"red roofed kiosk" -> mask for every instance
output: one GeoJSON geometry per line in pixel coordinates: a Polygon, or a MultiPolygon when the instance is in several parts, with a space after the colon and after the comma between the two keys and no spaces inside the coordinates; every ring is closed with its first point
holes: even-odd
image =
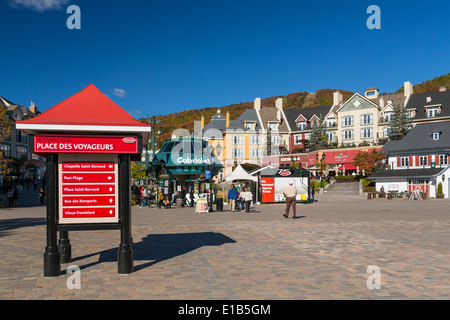
{"type": "Polygon", "coordinates": [[[44,254],[44,276],[48,277],[59,276],[61,272],[61,262],[66,263],[71,261],[71,247],[67,232],[78,230],[98,230],[121,229],[121,241],[118,251],[118,273],[133,273],[133,251],[131,239],[130,159],[139,159],[143,144],[148,142],[151,129],[150,125],[136,120],[91,84],[81,91],[35,117],[27,120],[16,122],[16,128],[32,136],[34,152],[47,158],[46,186],[47,202],[47,244],[44,254]],[[61,238],[57,241],[57,231],[61,238]]]}

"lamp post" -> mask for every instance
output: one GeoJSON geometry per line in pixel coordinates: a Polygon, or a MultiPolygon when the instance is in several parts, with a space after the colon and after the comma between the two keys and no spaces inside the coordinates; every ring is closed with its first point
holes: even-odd
{"type": "Polygon", "coordinates": [[[209,201],[210,205],[209,208],[209,212],[214,212],[213,207],[213,200],[212,183],[212,174],[213,164],[208,164],[209,176],[209,180],[207,177],[206,181],[210,180],[209,181],[209,201]]]}
{"type": "MultiPolygon", "coordinates": [[[[152,139],[152,162],[154,161],[155,157],[155,123],[160,123],[160,120],[155,116],[148,116],[147,118],[147,122],[151,121],[152,139]]],[[[146,158],[145,164],[146,180],[146,189],[148,195],[148,184],[149,164],[150,163],[149,158],[150,144],[150,140],[147,145],[146,158]]]]}

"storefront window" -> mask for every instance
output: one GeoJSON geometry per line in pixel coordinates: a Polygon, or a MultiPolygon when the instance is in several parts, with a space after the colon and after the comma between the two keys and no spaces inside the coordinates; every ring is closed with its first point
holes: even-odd
{"type": "Polygon", "coordinates": [[[21,146],[16,146],[16,157],[18,158],[22,158],[27,157],[27,147],[21,146]]]}
{"type": "Polygon", "coordinates": [[[0,144],[0,151],[2,151],[5,157],[11,157],[11,146],[8,144],[0,144]]]}

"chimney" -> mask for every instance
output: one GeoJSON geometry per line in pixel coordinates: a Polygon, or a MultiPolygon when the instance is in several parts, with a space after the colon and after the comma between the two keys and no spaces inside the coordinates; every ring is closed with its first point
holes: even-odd
{"type": "Polygon", "coordinates": [[[384,108],[385,104],[385,103],[383,96],[381,99],[380,97],[379,104],[382,110],[384,108]]]}
{"type": "Polygon", "coordinates": [[[260,109],[261,111],[261,98],[256,98],[254,101],[254,109],[259,111],[260,109]]]}
{"type": "Polygon", "coordinates": [[[277,98],[275,102],[275,105],[278,110],[282,110],[283,108],[283,98],[279,97],[281,98],[277,98]]]}
{"type": "Polygon", "coordinates": [[[439,89],[439,92],[446,92],[447,88],[445,86],[441,86],[439,89]]]}
{"type": "Polygon", "coordinates": [[[226,128],[228,128],[229,127],[230,117],[229,113],[227,110],[226,117],[226,128]]]}
{"type": "Polygon", "coordinates": [[[338,91],[337,91],[333,93],[333,105],[335,106],[340,104],[343,100],[343,95],[338,91]]]}
{"type": "Polygon", "coordinates": [[[33,102],[31,100],[30,105],[30,107],[29,108],[32,113],[36,115],[37,115],[37,108],[33,102]]]}
{"type": "Polygon", "coordinates": [[[201,121],[201,129],[205,128],[204,127],[204,117],[202,114],[201,121]]]}
{"type": "Polygon", "coordinates": [[[404,83],[404,96],[407,97],[413,94],[413,86],[411,82],[409,81],[408,81],[404,83]]]}

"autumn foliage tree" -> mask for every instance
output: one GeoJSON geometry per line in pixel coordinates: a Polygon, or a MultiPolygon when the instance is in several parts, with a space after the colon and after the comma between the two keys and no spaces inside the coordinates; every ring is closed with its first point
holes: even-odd
{"type": "Polygon", "coordinates": [[[379,164],[381,164],[382,160],[386,157],[384,152],[376,150],[377,149],[372,149],[370,152],[361,150],[354,158],[352,163],[354,167],[359,167],[360,171],[364,170],[366,175],[369,175],[373,173],[377,168],[379,164]]]}
{"type": "MultiPolygon", "coordinates": [[[[6,113],[6,109],[4,107],[0,106],[0,143],[4,141],[11,133],[11,127],[9,118],[6,113]]],[[[0,150],[0,177],[3,177],[7,175],[9,171],[9,165],[8,167],[9,159],[6,158],[1,149],[0,150]]]]}

